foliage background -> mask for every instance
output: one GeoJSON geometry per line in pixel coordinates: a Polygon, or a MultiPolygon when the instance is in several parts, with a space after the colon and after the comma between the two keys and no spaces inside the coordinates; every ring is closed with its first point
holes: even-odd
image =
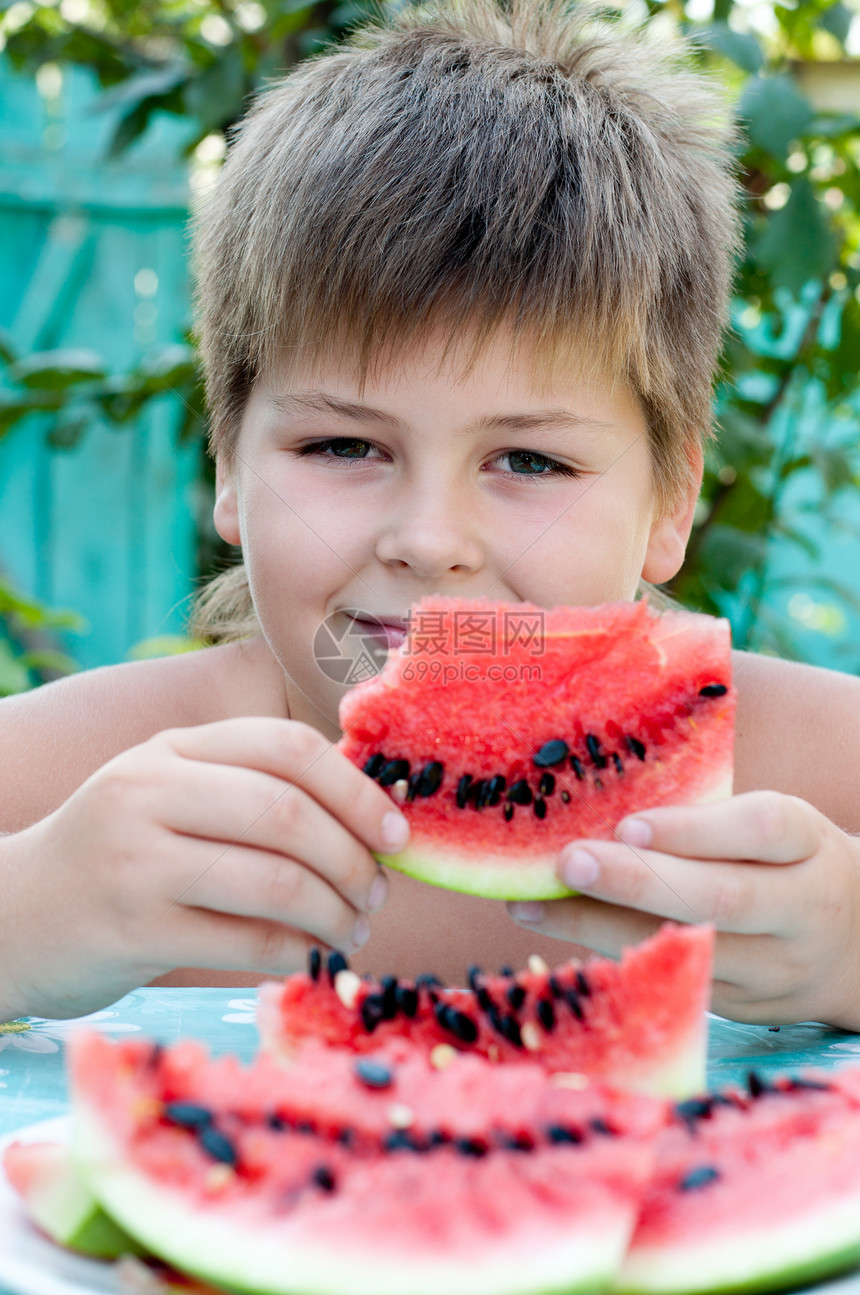
{"type": "MultiPolygon", "coordinates": [[[[860,344],[860,65],[849,57],[860,48],[860,17],[843,0],[803,0],[792,5],[743,0],[632,0],[622,8],[695,36],[699,61],[728,83],[745,131],[738,161],[744,196],[744,247],[716,402],[721,435],[711,451],[687,563],[668,591],[688,606],[732,617],[735,645],[791,656],[809,655],[810,633],[837,633],[860,609],[859,592],[820,567],[822,536],[860,534],[860,508],[851,508],[859,478],[860,408],[856,375],[860,344]],[[820,103],[822,73],[826,85],[843,87],[829,107],[820,103]],[[774,545],[784,558],[774,564],[774,545]]],[[[102,105],[120,111],[107,155],[118,156],[142,136],[159,112],[182,118],[189,126],[186,156],[197,187],[204,187],[223,158],[225,135],[257,86],[336,39],[374,9],[364,0],[0,0],[0,39],[14,67],[39,75],[57,65],[77,64],[93,70],[103,90],[102,105]]],[[[63,352],[19,356],[12,338],[0,339],[4,381],[0,404],[0,437],[33,410],[51,413],[49,437],[58,453],[72,449],[87,430],[87,408],[119,428],[131,425],[146,403],[169,390],[179,392],[188,411],[179,435],[201,438],[205,423],[191,339],[146,356],[133,370],[113,374],[98,355],[63,352]]],[[[69,624],[69,614],[53,612],[0,582],[0,693],[22,690],[73,666],[52,649],[51,631],[69,624]]],[[[199,565],[203,576],[227,557],[203,524],[199,565]]],[[[841,664],[860,673],[860,649],[854,647],[841,664]]]]}

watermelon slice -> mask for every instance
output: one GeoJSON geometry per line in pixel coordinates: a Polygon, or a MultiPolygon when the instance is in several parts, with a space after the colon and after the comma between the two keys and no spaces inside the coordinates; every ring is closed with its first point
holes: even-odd
{"type": "Polygon", "coordinates": [[[468,988],[445,988],[432,976],[413,981],[358,979],[340,954],[332,954],[324,971],[318,953],[311,953],[310,972],[262,985],[258,992],[258,1023],[264,1047],[286,1061],[294,1057],[302,1044],[311,1039],[359,1053],[373,1051],[393,1038],[407,1038],[427,1056],[447,1057],[452,1048],[480,1053],[493,1061],[540,1063],[546,1071],[584,1074],[637,1092],[681,1096],[700,1091],[705,1084],[706,1024],[714,936],[712,928],[666,924],[655,936],[624,952],[620,964],[600,957],[568,961],[551,972],[539,963],[513,975],[485,975],[473,967],[468,988]]]}
{"type": "Polygon", "coordinates": [[[860,1068],[833,1075],[814,1074],[766,1081],[752,1071],[747,1092],[724,1092],[681,1103],[660,1139],[656,1173],[645,1198],[637,1230],[617,1287],[625,1295],[722,1295],[729,1292],[791,1289],[836,1273],[860,1262],[860,1068]]]}
{"type": "Polygon", "coordinates": [[[729,623],[689,612],[656,613],[644,602],[546,611],[530,605],[436,598],[423,600],[411,611],[409,636],[378,677],[357,685],[341,702],[342,750],[402,803],[412,831],[406,850],[379,861],[433,884],[498,899],[547,899],[567,893],[556,873],[560,848],[576,837],[611,838],[618,822],[632,811],[659,805],[700,803],[731,794],[735,696],[731,683],[729,623]]]}
{"type": "Polygon", "coordinates": [[[81,1035],[70,1046],[77,1158],[92,1189],[114,1217],[146,1246],[176,1267],[219,1284],[267,1295],[546,1295],[605,1290],[623,1258],[653,1158],[656,1135],[665,1118],[664,1104],[642,1097],[552,1086],[537,1066],[494,1067],[478,1056],[460,1057],[441,1073],[402,1041],[371,1057],[310,1047],[290,1072],[263,1056],[247,1069],[231,1056],[212,1062],[200,1045],[184,1042],[166,1050],[136,1039],[115,1044],[93,1035],[81,1035]]]}
{"type": "Polygon", "coordinates": [[[28,1215],[48,1237],[66,1247],[97,1258],[113,1259],[125,1254],[140,1254],[139,1245],[105,1213],[82,1179],[76,1167],[68,1144],[54,1141],[26,1143],[16,1141],[6,1148],[2,1162],[9,1182],[21,1198],[28,1215]]]}

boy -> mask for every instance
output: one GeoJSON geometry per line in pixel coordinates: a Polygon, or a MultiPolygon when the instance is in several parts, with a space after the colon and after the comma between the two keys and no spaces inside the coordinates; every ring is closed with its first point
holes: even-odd
{"type": "Polygon", "coordinates": [[[457,5],[410,10],[297,71],[263,96],[240,133],[198,233],[201,333],[218,473],[215,519],[223,538],[242,545],[245,567],[217,580],[202,599],[197,626],[221,644],[191,656],[100,670],[3,703],[0,742],[3,808],[0,1015],[81,1013],[182,964],[269,974],[295,969],[315,941],[355,954],[374,935],[357,968],[461,977],[467,962],[519,961],[537,946],[551,960],[565,955],[553,935],[610,951],[654,927],[668,904],[719,927],[715,1006],[749,1019],[819,1018],[850,1026],[860,1018],[855,1002],[858,845],[843,831],[860,829],[851,773],[860,749],[850,717],[860,682],[774,661],[738,658],[737,788],[745,794],[717,807],[644,813],[618,830],[623,843],[573,843],[559,867],[591,896],[539,907],[504,908],[378,873],[370,851],[400,849],[408,829],[394,804],[336,751],[338,687],[315,665],[312,640],[320,623],[382,622],[387,643],[398,643],[410,605],[429,592],[559,604],[634,598],[640,581],[663,583],[679,568],[692,521],[734,240],[728,128],[715,91],[646,39],[561,4],[522,0],[508,14],[487,0],[457,5]]]}

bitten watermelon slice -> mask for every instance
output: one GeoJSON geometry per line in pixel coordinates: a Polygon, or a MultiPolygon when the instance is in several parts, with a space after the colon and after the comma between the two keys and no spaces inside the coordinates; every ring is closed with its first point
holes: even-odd
{"type": "Polygon", "coordinates": [[[656,613],[644,602],[546,610],[529,605],[436,598],[423,600],[411,611],[409,636],[378,677],[358,685],[341,700],[342,751],[399,799],[410,821],[411,839],[405,851],[380,861],[433,884],[499,899],[547,899],[567,893],[556,874],[560,847],[577,837],[611,838],[618,822],[631,811],[660,805],[700,803],[731,794],[735,696],[731,683],[729,623],[689,612],[656,613]]]}
{"type": "Polygon", "coordinates": [[[625,1295],[725,1295],[730,1292],[793,1289],[860,1263],[860,1068],[833,1075],[815,1074],[766,1081],[752,1071],[747,1093],[723,1092],[680,1103],[670,1126],[659,1137],[657,1167],[617,1289],[625,1295]]]}
{"type": "Polygon", "coordinates": [[[478,1053],[494,1061],[539,1063],[546,1071],[584,1074],[637,1092],[682,1096],[702,1090],[705,1075],[706,1023],[714,936],[712,928],[666,924],[656,935],[624,953],[620,963],[599,957],[565,962],[551,972],[540,965],[509,975],[485,975],[473,967],[468,988],[445,988],[432,976],[413,981],[359,979],[336,953],[322,970],[319,953],[312,952],[309,972],[262,985],[258,992],[258,1023],[264,1047],[283,1059],[292,1059],[308,1040],[365,1054],[396,1038],[406,1038],[427,1056],[446,1056],[454,1048],[478,1053]]]}
{"type": "Polygon", "coordinates": [[[493,1067],[477,1056],[462,1057],[442,1073],[403,1043],[371,1058],[311,1048],[289,1073],[264,1056],[246,1070],[232,1056],[213,1062],[196,1043],[162,1049],[138,1040],[114,1044],[93,1035],[77,1037],[70,1048],[77,1159],[95,1194],[130,1233],[177,1268],[240,1290],[281,1295],[557,1295],[606,1290],[623,1256],[653,1159],[655,1136],[665,1117],[664,1105],[646,1098],[552,1087],[539,1067],[493,1067]]]}

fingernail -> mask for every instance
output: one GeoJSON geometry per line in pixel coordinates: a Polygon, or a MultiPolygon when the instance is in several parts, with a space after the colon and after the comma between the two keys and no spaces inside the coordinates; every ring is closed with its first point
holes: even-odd
{"type": "Polygon", "coordinates": [[[519,901],[509,904],[509,913],[514,920],[529,924],[537,924],[543,919],[544,911],[544,906],[541,902],[519,901]]]}
{"type": "Polygon", "coordinates": [[[561,854],[561,871],[564,882],[573,889],[580,889],[587,888],[595,882],[599,874],[599,865],[597,860],[590,852],[578,847],[568,848],[561,854]]]}
{"type": "Polygon", "coordinates": [[[650,823],[644,820],[633,818],[621,822],[616,829],[616,834],[620,840],[634,847],[644,848],[650,846],[653,838],[653,831],[650,823]]]}
{"type": "Polygon", "coordinates": [[[397,852],[403,849],[409,840],[409,826],[405,816],[393,810],[385,813],[381,826],[381,835],[384,846],[391,851],[397,852]]]}
{"type": "Polygon", "coordinates": [[[369,912],[374,913],[378,912],[384,905],[386,901],[388,893],[388,884],[385,875],[380,871],[375,878],[372,884],[368,895],[367,906],[369,912]]]}
{"type": "Polygon", "coordinates": [[[354,948],[360,948],[366,943],[370,936],[371,930],[369,919],[364,913],[358,917],[353,930],[352,941],[354,948]]]}

